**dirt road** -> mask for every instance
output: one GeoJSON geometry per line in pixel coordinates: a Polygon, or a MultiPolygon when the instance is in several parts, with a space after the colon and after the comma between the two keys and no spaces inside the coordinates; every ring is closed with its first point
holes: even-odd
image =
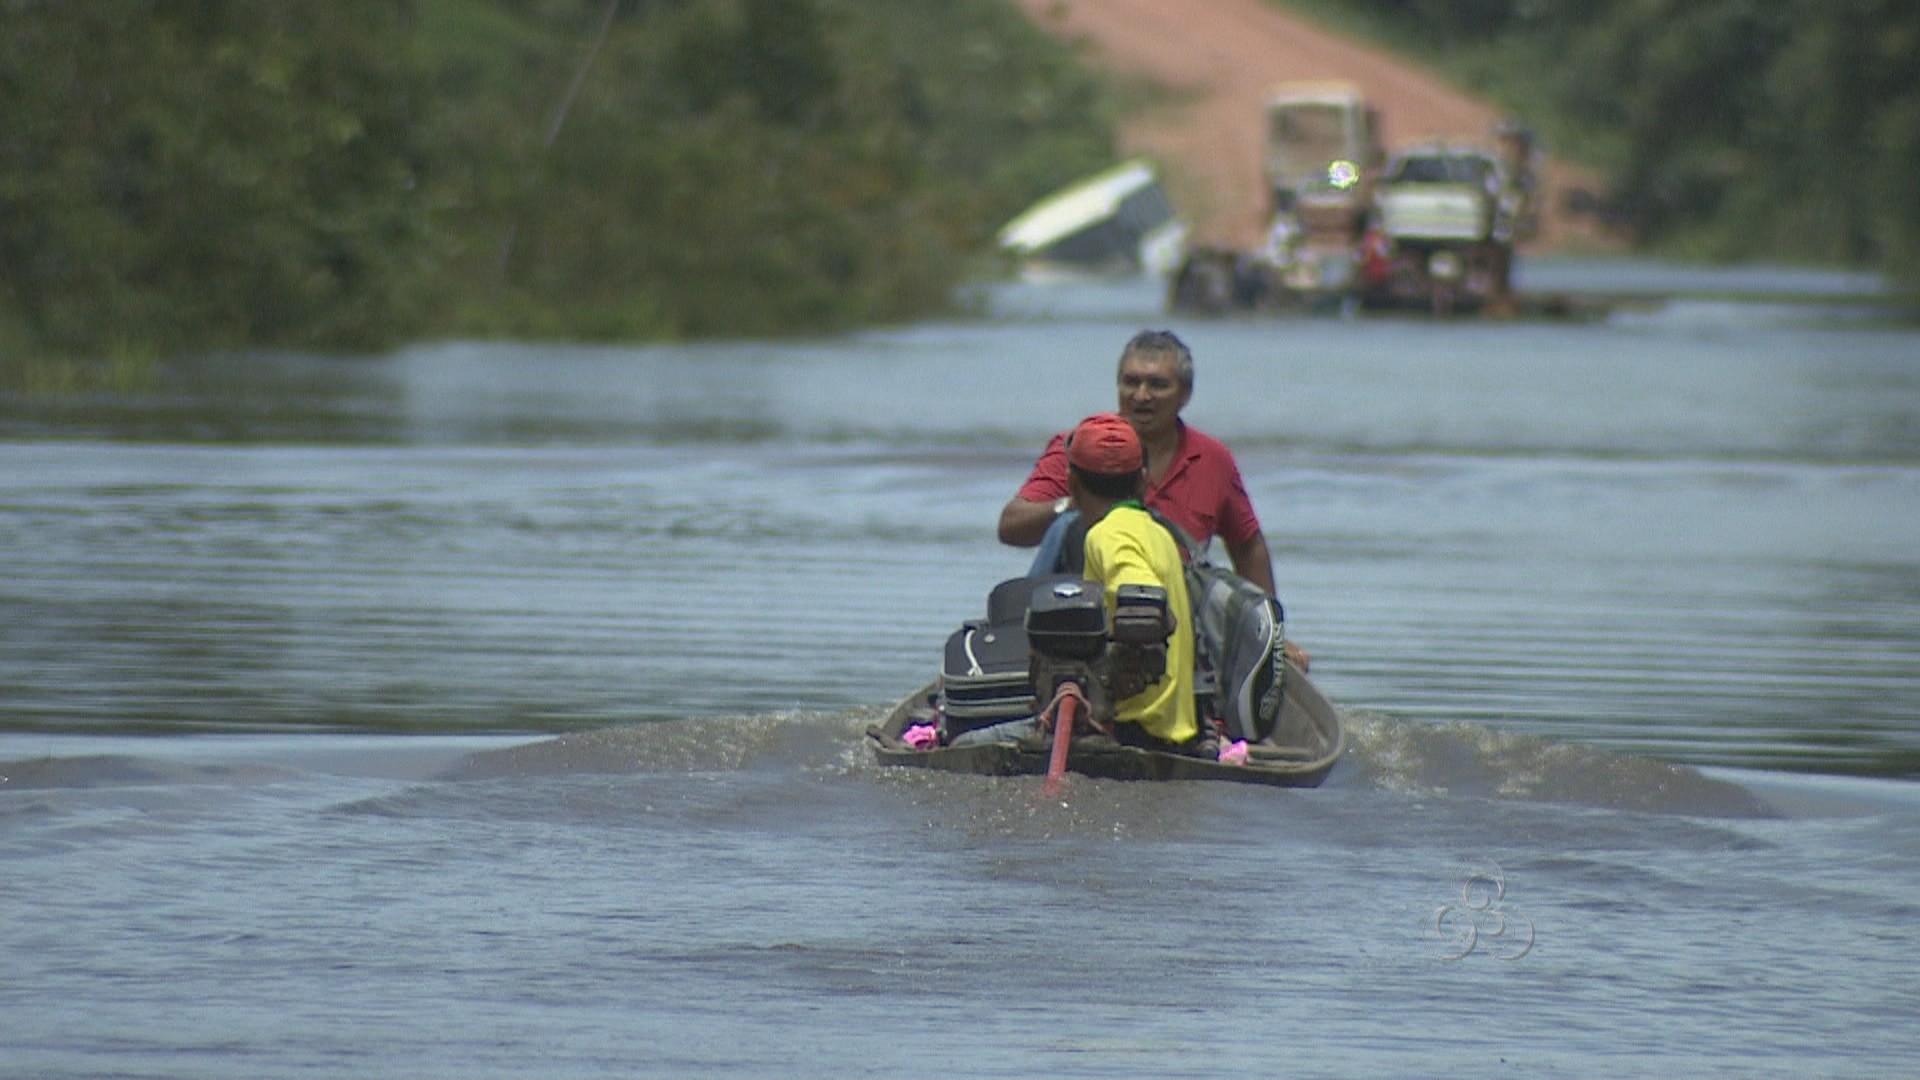
{"type": "MultiPolygon", "coordinates": [[[[1144,77],[1167,88],[1171,103],[1130,119],[1120,133],[1124,152],[1150,156],[1162,165],[1172,199],[1195,228],[1198,239],[1237,246],[1253,245],[1264,229],[1266,198],[1261,177],[1262,102],[1274,84],[1291,79],[1342,79],[1357,83],[1380,110],[1388,150],[1424,138],[1447,137],[1484,144],[1502,114],[1495,105],[1460,91],[1403,60],[1328,31],[1259,0],[1019,0],[1036,24],[1064,39],[1080,43],[1090,61],[1130,77],[1144,77]]],[[[1549,156],[1544,166],[1540,234],[1531,247],[1547,249],[1600,242],[1590,227],[1561,215],[1561,193],[1571,184],[1595,187],[1593,178],[1549,156]]]]}

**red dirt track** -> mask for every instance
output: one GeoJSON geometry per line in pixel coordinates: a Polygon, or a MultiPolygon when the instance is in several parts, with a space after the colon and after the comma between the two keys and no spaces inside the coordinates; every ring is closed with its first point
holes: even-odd
{"type": "MultiPolygon", "coordinates": [[[[1275,83],[1303,79],[1342,79],[1358,85],[1380,112],[1388,151],[1412,142],[1441,137],[1490,146],[1490,131],[1503,115],[1496,105],[1452,88],[1437,77],[1398,58],[1333,33],[1261,0],[1018,0],[1031,19],[1046,31],[1081,46],[1088,61],[1121,75],[1149,80],[1167,89],[1171,102],[1128,119],[1120,134],[1124,152],[1157,160],[1175,205],[1194,227],[1196,239],[1240,247],[1253,245],[1264,231],[1266,198],[1261,177],[1262,104],[1275,83]]],[[[1561,192],[1571,182],[1593,187],[1592,179],[1550,157],[1544,162],[1538,249],[1559,247],[1590,231],[1558,214],[1561,192]]]]}

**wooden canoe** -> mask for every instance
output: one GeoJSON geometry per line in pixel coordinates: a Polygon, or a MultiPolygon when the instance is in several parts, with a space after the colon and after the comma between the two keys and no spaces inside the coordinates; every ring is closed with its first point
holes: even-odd
{"type": "MultiPolygon", "coordinates": [[[[1337,710],[1296,666],[1287,666],[1283,711],[1272,735],[1250,746],[1246,764],[1229,764],[1181,754],[1128,747],[1103,736],[1078,737],[1071,743],[1068,770],[1087,776],[1123,780],[1215,780],[1297,787],[1318,787],[1344,751],[1344,735],[1337,710]]],[[[1041,742],[980,744],[917,750],[901,739],[912,725],[936,722],[939,684],[934,682],[903,699],[884,720],[870,727],[866,736],[880,764],[1002,776],[1047,774],[1049,749],[1041,742]]]]}

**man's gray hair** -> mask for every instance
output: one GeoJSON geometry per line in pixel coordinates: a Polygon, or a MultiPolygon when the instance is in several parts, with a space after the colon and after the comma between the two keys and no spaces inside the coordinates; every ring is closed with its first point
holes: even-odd
{"type": "MultiPolygon", "coordinates": [[[[1191,390],[1194,382],[1194,370],[1192,354],[1187,346],[1171,330],[1142,330],[1129,340],[1121,354],[1119,362],[1122,366],[1127,358],[1134,355],[1169,356],[1173,358],[1176,377],[1185,389],[1191,390]]],[[[1119,373],[1117,365],[1116,379],[1119,373]]]]}

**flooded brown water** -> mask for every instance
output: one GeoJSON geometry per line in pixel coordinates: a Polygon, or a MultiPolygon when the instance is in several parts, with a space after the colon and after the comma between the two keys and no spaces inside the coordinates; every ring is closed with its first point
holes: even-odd
{"type": "MultiPolygon", "coordinates": [[[[1114,354],[1136,328],[1165,321],[1149,288],[1001,289],[988,317],[812,341],[636,348],[439,344],[368,358],[208,357],[169,366],[147,391],[110,398],[0,402],[0,1074],[41,1077],[1203,1076],[1873,1077],[1909,1074],[1920,1055],[1912,948],[1920,837],[1920,335],[1812,307],[1688,302],[1591,325],[1251,319],[1176,324],[1199,356],[1192,420],[1234,446],[1271,539],[1292,634],[1315,653],[1314,679],[1345,711],[1351,750],[1319,790],[1084,780],[1043,798],[1037,782],[879,768],[859,744],[863,727],[929,675],[945,633],[1026,560],[993,542],[993,518],[1050,432],[1110,403],[1114,354]]],[[[1645,287],[1657,268],[1565,267],[1575,284],[1645,287]]],[[[1803,276],[1759,276],[1801,294],[1803,276]]]]}
{"type": "MultiPolygon", "coordinates": [[[[778,708],[840,709],[881,703],[917,683],[945,629],[1024,559],[991,539],[995,514],[1050,431],[1109,404],[1112,356],[1134,328],[1164,322],[1150,288],[1005,289],[994,318],[802,342],[632,348],[446,344],[370,359],[234,356],[170,366],[148,392],[86,401],[14,401],[0,417],[1,730],[543,730],[778,708]]],[[[1920,770],[1920,420],[1920,336],[1782,306],[1692,302],[1594,325],[1253,319],[1182,324],[1200,371],[1189,419],[1234,446],[1272,543],[1293,634],[1318,656],[1317,677],[1338,700],[1420,720],[1483,723],[1694,762],[1901,774],[1920,770]]],[[[1621,269],[1558,269],[1606,284],[1621,269]]]]}

